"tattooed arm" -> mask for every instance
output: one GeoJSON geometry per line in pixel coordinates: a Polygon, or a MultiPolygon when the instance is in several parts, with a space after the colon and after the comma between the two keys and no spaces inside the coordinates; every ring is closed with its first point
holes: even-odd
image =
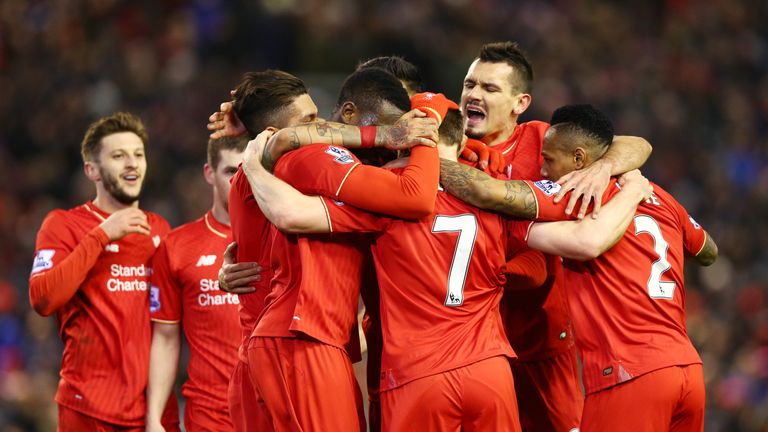
{"type": "MultiPolygon", "coordinates": [[[[321,121],[283,129],[276,133],[269,141],[262,157],[262,164],[268,171],[273,171],[275,163],[281,156],[289,151],[295,150],[302,146],[313,144],[324,144],[340,146],[350,148],[360,148],[362,143],[360,127],[338,123],[321,121]]],[[[377,126],[376,131],[374,146],[398,150],[407,149],[417,145],[435,146],[438,139],[438,126],[436,121],[430,118],[416,116],[421,111],[415,110],[405,115],[393,125],[377,126]]]]}
{"type": "Polygon", "coordinates": [[[515,217],[525,219],[534,219],[537,215],[537,206],[533,192],[525,182],[516,180],[505,181],[496,179],[477,169],[441,158],[441,171],[440,175],[441,183],[448,192],[470,204],[480,208],[500,212],[515,217]]]}

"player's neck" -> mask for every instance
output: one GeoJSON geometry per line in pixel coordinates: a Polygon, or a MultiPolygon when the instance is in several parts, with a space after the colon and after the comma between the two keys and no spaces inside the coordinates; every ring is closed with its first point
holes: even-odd
{"type": "Polygon", "coordinates": [[[105,191],[101,191],[97,190],[97,194],[95,199],[93,200],[93,204],[98,208],[106,213],[111,214],[119,210],[133,207],[134,208],[138,208],[139,206],[138,200],[130,204],[125,204],[118,201],[110,194],[105,191]]]}
{"type": "Polygon", "coordinates": [[[228,212],[226,208],[222,205],[219,202],[215,201],[213,206],[211,212],[215,220],[220,223],[226,225],[230,225],[230,217],[228,212]]]}
{"type": "Polygon", "coordinates": [[[505,142],[511,137],[514,132],[517,125],[516,118],[508,123],[502,128],[496,131],[486,134],[480,141],[491,147],[501,144],[505,142]]]}
{"type": "Polygon", "coordinates": [[[458,162],[457,146],[450,146],[438,144],[437,146],[439,158],[449,160],[451,161],[458,162]]]}

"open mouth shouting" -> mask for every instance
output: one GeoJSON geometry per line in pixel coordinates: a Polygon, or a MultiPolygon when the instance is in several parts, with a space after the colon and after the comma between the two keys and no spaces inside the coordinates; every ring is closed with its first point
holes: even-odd
{"type": "Polygon", "coordinates": [[[473,127],[478,125],[484,121],[486,117],[486,113],[484,109],[478,105],[472,104],[467,104],[465,108],[466,115],[467,119],[467,127],[473,127]]]}

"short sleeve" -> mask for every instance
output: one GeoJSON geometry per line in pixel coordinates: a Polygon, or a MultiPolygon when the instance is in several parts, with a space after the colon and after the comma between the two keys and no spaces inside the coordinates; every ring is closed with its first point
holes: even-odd
{"type": "Polygon", "coordinates": [[[321,195],[337,199],[342,186],[353,169],[360,165],[360,161],[346,148],[331,145],[319,144],[311,145],[289,152],[278,160],[275,170],[275,175],[303,193],[309,195],[321,195]]]}
{"type": "Polygon", "coordinates": [[[531,227],[535,221],[525,220],[511,219],[506,222],[507,240],[507,252],[511,253],[524,248],[527,248],[527,239],[531,227]]]}
{"type": "Polygon", "coordinates": [[[389,218],[367,212],[346,204],[342,202],[333,200],[326,197],[322,197],[322,201],[327,213],[330,229],[332,233],[369,232],[381,232],[385,230],[391,220],[389,218]]]}
{"type": "Polygon", "coordinates": [[[692,256],[696,256],[703,248],[706,242],[706,231],[691,217],[683,206],[676,202],[676,205],[680,220],[682,224],[683,243],[686,253],[692,256]]]}
{"type": "Polygon", "coordinates": [[[162,243],[153,257],[152,262],[152,271],[150,287],[150,316],[152,321],[166,323],[176,323],[181,321],[181,288],[175,275],[170,260],[168,245],[168,241],[162,243]]]}

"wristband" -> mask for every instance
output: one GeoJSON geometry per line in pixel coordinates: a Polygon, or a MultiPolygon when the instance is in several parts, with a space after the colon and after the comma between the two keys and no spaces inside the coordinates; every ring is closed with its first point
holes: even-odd
{"type": "Polygon", "coordinates": [[[361,148],[371,148],[375,146],[376,132],[376,126],[362,126],[360,128],[361,148]]]}

